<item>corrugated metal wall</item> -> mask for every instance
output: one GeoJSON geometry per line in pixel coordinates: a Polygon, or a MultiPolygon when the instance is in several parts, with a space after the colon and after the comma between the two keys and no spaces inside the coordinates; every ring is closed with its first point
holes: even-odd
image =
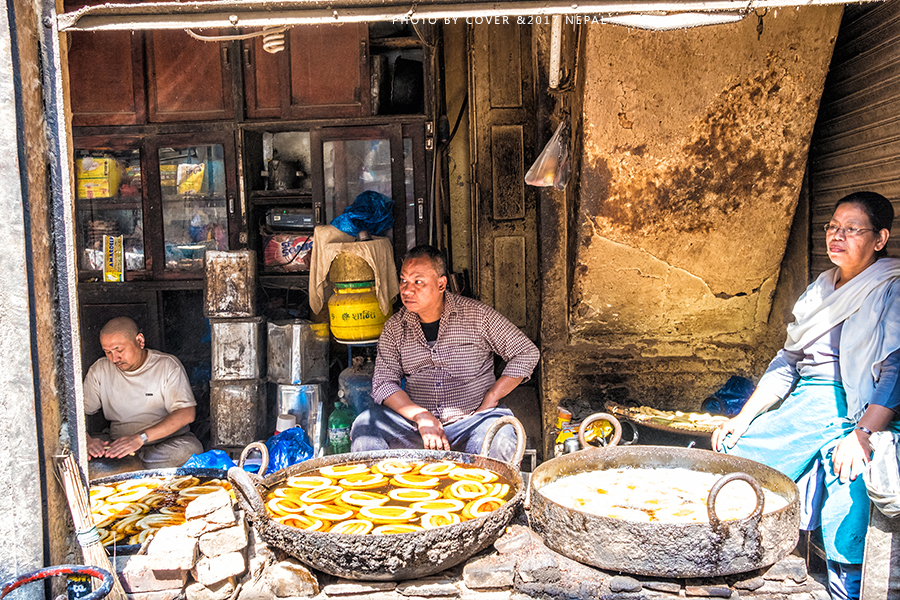
{"type": "MultiPolygon", "coordinates": [[[[851,5],[845,11],[810,148],[811,236],[811,278],[834,265],[827,258],[823,227],[830,219],[834,203],[848,193],[865,190],[881,193],[893,202],[896,212],[900,217],[900,0],[868,5],[851,5]]],[[[897,218],[887,250],[891,256],[900,257],[900,229],[897,218]]]]}

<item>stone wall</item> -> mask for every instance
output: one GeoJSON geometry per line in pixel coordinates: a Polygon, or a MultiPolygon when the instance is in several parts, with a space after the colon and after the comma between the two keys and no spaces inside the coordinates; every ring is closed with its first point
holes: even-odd
{"type": "Polygon", "coordinates": [[[601,407],[605,400],[633,400],[659,408],[694,408],[732,374],[758,377],[783,340],[790,307],[807,283],[806,206],[795,220],[811,134],[841,15],[840,6],[769,11],[759,35],[753,14],[737,24],[667,32],[649,32],[596,24],[584,26],[575,117],[580,117],[579,171],[564,195],[545,192],[541,207],[545,304],[542,316],[542,364],[545,424],[549,424],[559,402],[577,408],[576,413],[601,407]],[[561,281],[568,293],[565,304],[554,298],[561,281]],[[788,245],[793,222],[797,238],[788,245]],[[569,222],[552,216],[561,210],[569,222]]]}

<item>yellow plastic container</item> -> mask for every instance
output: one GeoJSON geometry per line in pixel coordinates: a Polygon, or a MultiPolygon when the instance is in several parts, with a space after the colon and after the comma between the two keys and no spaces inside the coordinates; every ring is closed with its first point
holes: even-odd
{"type": "Polygon", "coordinates": [[[384,324],[393,312],[389,308],[388,315],[382,312],[375,293],[373,282],[350,284],[335,284],[335,294],[329,299],[328,306],[332,334],[338,341],[365,341],[377,339],[381,334],[384,324]]]}

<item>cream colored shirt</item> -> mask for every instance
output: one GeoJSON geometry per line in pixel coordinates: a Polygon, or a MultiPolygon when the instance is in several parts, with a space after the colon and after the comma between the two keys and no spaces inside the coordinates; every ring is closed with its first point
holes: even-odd
{"type": "MultiPolygon", "coordinates": [[[[196,405],[186,373],[179,360],[171,355],[148,349],[148,355],[143,365],[135,371],[123,372],[105,357],[98,360],[90,368],[84,380],[84,405],[86,414],[93,414],[102,409],[105,418],[110,421],[110,435],[112,439],[135,434],[157,424],[175,410],[196,405]]],[[[189,431],[189,426],[185,427],[171,435],[181,435],[189,431]]]]}

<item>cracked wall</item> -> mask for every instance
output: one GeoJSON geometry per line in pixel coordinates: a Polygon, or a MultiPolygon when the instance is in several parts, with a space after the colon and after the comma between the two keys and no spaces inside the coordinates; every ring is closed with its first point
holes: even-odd
{"type": "MultiPolygon", "coordinates": [[[[558,402],[596,409],[606,400],[630,400],[661,407],[694,408],[733,373],[757,378],[784,337],[784,310],[772,310],[780,286],[789,306],[806,285],[805,271],[780,281],[781,267],[801,189],[810,138],[841,14],[840,6],[771,11],[764,19],[760,37],[754,15],[737,24],[668,32],[648,32],[600,24],[587,27],[584,47],[581,170],[573,195],[575,213],[568,231],[567,269],[570,283],[566,341],[544,339],[545,417],[558,402]]],[[[805,244],[799,244],[796,259],[805,262],[805,244]]]]}

